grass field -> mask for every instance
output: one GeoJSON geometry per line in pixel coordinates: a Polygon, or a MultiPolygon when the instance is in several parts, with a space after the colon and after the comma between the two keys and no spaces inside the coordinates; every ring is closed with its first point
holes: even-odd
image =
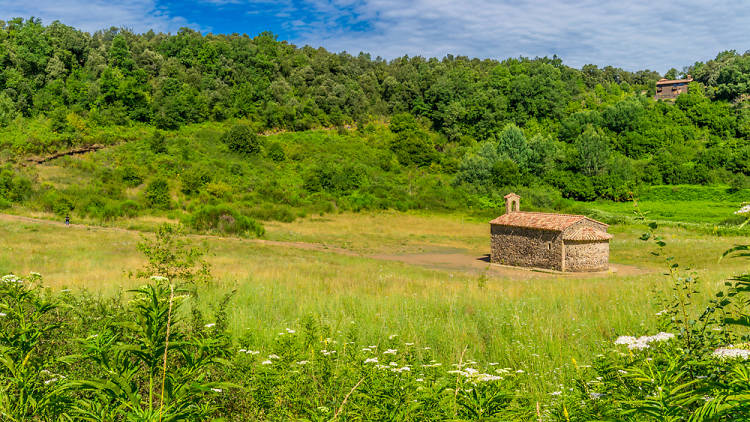
{"type": "MultiPolygon", "coordinates": [[[[297,327],[303,318],[314,317],[329,327],[334,336],[355,337],[362,342],[379,343],[394,334],[406,341],[430,347],[444,363],[456,362],[465,347],[469,357],[525,371],[530,392],[542,395],[556,388],[573,369],[573,359],[580,363],[589,361],[615,335],[653,332],[653,314],[659,310],[659,297],[669,293],[663,257],[653,257],[645,243],[638,240],[642,227],[628,224],[612,226],[611,262],[638,267],[639,274],[608,274],[584,277],[543,274],[528,271],[512,274],[441,269],[439,265],[418,265],[374,258],[383,254],[413,256],[460,251],[469,257],[488,253],[488,228],[485,220],[466,216],[383,212],[310,217],[291,223],[267,224],[267,239],[278,243],[238,239],[194,236],[194,241],[208,246],[216,282],[198,291],[207,312],[225,295],[235,289],[230,318],[234,336],[248,339],[257,348],[269,347],[285,327],[297,327]]],[[[14,217],[0,218],[0,273],[39,271],[52,289],[85,289],[107,296],[140,283],[127,275],[144,263],[135,246],[143,234],[126,229],[77,226],[69,227],[42,221],[24,221],[14,217]]],[[[744,261],[716,259],[726,248],[745,241],[743,237],[717,236],[679,227],[665,227],[662,233],[668,244],[666,251],[701,277],[702,291],[710,292],[731,274],[744,270],[744,261]]]]}

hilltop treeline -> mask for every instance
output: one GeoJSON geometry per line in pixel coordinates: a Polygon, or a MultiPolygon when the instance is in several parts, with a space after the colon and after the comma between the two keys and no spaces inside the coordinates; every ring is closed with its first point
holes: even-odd
{"type": "MultiPolygon", "coordinates": [[[[716,59],[684,69],[696,78],[689,94],[680,96],[674,103],[653,101],[654,83],[662,76],[652,71],[630,72],[611,67],[583,66],[581,70],[565,66],[559,58],[514,58],[501,61],[449,56],[442,58],[403,57],[388,61],[365,54],[332,53],[320,48],[294,46],[266,32],[254,37],[243,35],[204,35],[186,28],[173,35],[153,32],[138,34],[115,28],[90,34],[57,22],[46,26],[37,20],[14,19],[0,24],[0,155],[7,161],[93,143],[146,142],[157,129],[169,135],[195,123],[228,121],[225,131],[240,120],[254,133],[269,131],[300,131],[332,127],[349,128],[349,143],[373,145],[379,152],[364,158],[362,164],[393,175],[392,182],[414,168],[437,177],[465,195],[492,197],[504,186],[541,186],[560,192],[563,197],[581,200],[604,198],[622,200],[637,186],[652,184],[726,184],[744,188],[750,171],[750,112],[744,101],[750,91],[750,53],[721,52],[716,59]]],[[[337,173],[338,164],[320,163],[321,170],[290,167],[292,186],[304,196],[323,191],[337,197],[330,174],[337,173]]],[[[265,158],[266,167],[285,155],[285,147],[274,143],[275,153],[260,144],[247,150],[227,146],[239,157],[257,155],[265,158]]],[[[14,201],[14,182],[7,173],[0,190],[6,200],[14,201]]],[[[368,184],[360,181],[347,184],[347,195],[368,184]]],[[[171,192],[192,189],[169,185],[171,192]]],[[[681,76],[673,68],[666,77],[681,76]]],[[[206,142],[222,143],[219,135],[206,142]]]]}

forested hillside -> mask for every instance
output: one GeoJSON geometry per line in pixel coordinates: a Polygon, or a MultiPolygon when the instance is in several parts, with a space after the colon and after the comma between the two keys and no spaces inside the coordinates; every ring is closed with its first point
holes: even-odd
{"type": "MultiPolygon", "coordinates": [[[[203,205],[230,207],[235,217],[292,218],[300,210],[493,207],[508,187],[554,202],[555,198],[623,200],[639,186],[667,184],[725,184],[737,189],[747,187],[750,173],[750,112],[745,101],[750,93],[750,55],[730,51],[684,70],[696,79],[689,94],[682,95],[673,103],[652,100],[657,73],[586,65],[581,70],[565,66],[559,58],[513,58],[501,61],[448,56],[443,58],[404,57],[388,61],[365,54],[335,54],[320,48],[294,46],[266,32],[257,36],[201,34],[185,28],[175,35],[150,32],[139,35],[119,28],[88,34],[57,22],[45,25],[35,19],[0,22],[0,161],[0,205],[21,204],[39,210],[111,218],[149,210],[172,209],[195,216],[203,205]],[[26,165],[29,159],[94,144],[109,147],[81,160],[55,159],[61,171],[26,165]]],[[[665,77],[680,76],[674,68],[665,77]]]]}

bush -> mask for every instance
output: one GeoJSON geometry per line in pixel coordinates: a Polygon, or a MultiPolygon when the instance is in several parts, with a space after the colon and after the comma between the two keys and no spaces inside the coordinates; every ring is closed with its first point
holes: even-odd
{"type": "Polygon", "coordinates": [[[281,162],[286,159],[286,155],[284,150],[280,143],[274,142],[268,146],[266,155],[272,160],[276,162],[281,162]]]}
{"type": "Polygon", "coordinates": [[[148,184],[144,193],[145,199],[149,207],[159,209],[169,209],[171,206],[171,202],[168,182],[163,179],[155,179],[148,184]]]}
{"type": "Polygon", "coordinates": [[[139,212],[141,207],[136,201],[130,200],[124,200],[120,205],[121,215],[131,218],[137,216],[139,212]]]}
{"type": "Polygon", "coordinates": [[[214,206],[210,205],[200,208],[189,217],[188,225],[198,231],[213,232],[224,234],[249,235],[257,237],[263,236],[265,232],[263,226],[252,219],[243,215],[226,205],[222,204],[214,206]]]}
{"type": "Polygon", "coordinates": [[[238,124],[233,126],[222,136],[222,140],[228,147],[231,151],[242,154],[256,154],[260,152],[262,147],[262,143],[261,138],[246,125],[238,124]]]}
{"type": "Polygon", "coordinates": [[[285,205],[263,204],[262,206],[256,207],[252,207],[248,212],[248,216],[261,220],[269,221],[272,220],[284,222],[293,222],[297,217],[291,207],[285,205]]]}
{"type": "Polygon", "coordinates": [[[160,130],[156,130],[148,142],[149,147],[152,152],[156,154],[167,153],[166,143],[166,139],[164,135],[160,130]]]}
{"type": "Polygon", "coordinates": [[[73,202],[57,190],[51,189],[44,193],[41,199],[42,206],[45,211],[53,213],[60,216],[67,216],[74,208],[73,202]]]}
{"type": "Polygon", "coordinates": [[[139,186],[143,182],[143,178],[141,174],[139,169],[131,165],[127,165],[122,167],[120,171],[120,177],[122,181],[126,186],[133,187],[139,186]]]}
{"type": "Polygon", "coordinates": [[[192,169],[184,171],[180,176],[181,186],[181,191],[186,194],[194,194],[199,192],[202,187],[211,181],[211,177],[207,170],[201,169],[192,169]]]}

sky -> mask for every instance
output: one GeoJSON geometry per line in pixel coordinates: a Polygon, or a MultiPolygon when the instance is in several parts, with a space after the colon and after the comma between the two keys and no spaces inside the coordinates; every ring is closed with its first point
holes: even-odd
{"type": "Polygon", "coordinates": [[[750,48],[750,0],[683,0],[679,2],[645,0],[554,0],[538,1],[516,0],[192,0],[50,0],[18,1],[0,0],[0,19],[35,16],[47,24],[56,20],[89,32],[112,27],[124,27],[136,32],[157,31],[174,33],[184,26],[206,33],[245,33],[253,36],[261,32],[270,31],[296,45],[322,46],[332,52],[346,51],[353,55],[364,52],[387,59],[403,56],[443,57],[447,54],[498,59],[521,56],[532,57],[557,55],[568,65],[579,68],[585,64],[610,65],[632,71],[646,69],[664,72],[714,58],[718,52],[733,49],[743,53],[750,48]]]}

